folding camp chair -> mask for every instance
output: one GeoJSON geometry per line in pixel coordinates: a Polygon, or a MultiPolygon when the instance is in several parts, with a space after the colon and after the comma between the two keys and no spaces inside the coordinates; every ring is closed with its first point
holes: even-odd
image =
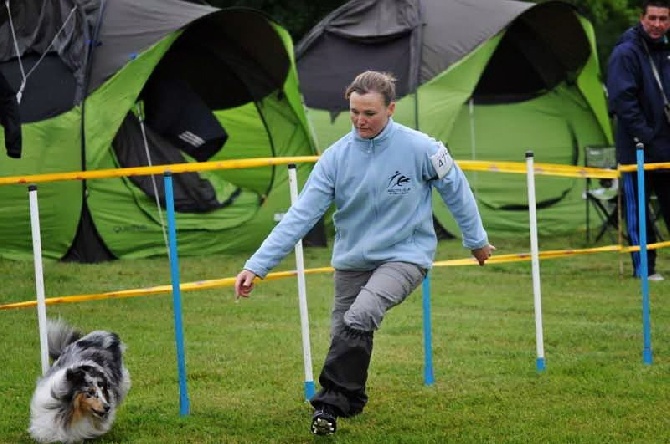
{"type": "MultiPolygon", "coordinates": [[[[618,242],[618,237],[613,234],[618,233],[619,225],[619,186],[618,179],[597,179],[587,178],[584,196],[586,201],[586,230],[587,242],[591,242],[591,207],[598,217],[598,227],[594,242],[598,242],[609,231],[613,242],[618,242]]],[[[615,146],[586,146],[585,151],[585,167],[608,169],[617,169],[615,146]]]]}
{"type": "MultiPolygon", "coordinates": [[[[586,230],[587,242],[590,242],[591,231],[590,208],[592,207],[599,219],[599,227],[593,242],[598,242],[606,233],[610,233],[613,242],[619,242],[618,236],[615,237],[614,233],[618,233],[620,217],[619,210],[620,202],[620,193],[618,179],[595,179],[587,178],[585,194],[586,204],[586,230]]],[[[604,169],[617,169],[615,147],[609,146],[596,147],[585,147],[585,166],[604,169]]],[[[652,196],[649,208],[650,219],[659,242],[663,239],[657,222],[660,216],[660,209],[655,197],[652,196]]],[[[625,230],[622,238],[626,238],[625,230]]]]}

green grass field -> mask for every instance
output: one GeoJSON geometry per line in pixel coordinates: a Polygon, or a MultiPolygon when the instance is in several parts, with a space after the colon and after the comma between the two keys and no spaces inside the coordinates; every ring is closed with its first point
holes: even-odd
{"type": "MultiPolygon", "coordinates": [[[[311,410],[303,398],[303,366],[296,278],[262,282],[249,300],[235,301],[231,287],[182,293],[188,381],[191,411],[187,417],[179,416],[179,395],[171,294],[48,306],[49,316],[59,316],[83,330],[106,329],[117,331],[128,346],[126,360],[134,384],[111,432],[95,442],[104,443],[296,443],[670,443],[670,281],[650,283],[653,365],[643,365],[640,282],[629,277],[629,258],[623,257],[625,276],[620,276],[618,253],[601,253],[541,261],[546,371],[536,372],[535,326],[530,262],[522,262],[485,266],[439,267],[432,272],[434,386],[424,386],[421,290],[389,313],[376,337],[369,379],[369,405],[357,418],[340,420],[338,433],[332,437],[311,437],[308,428],[311,410]]],[[[28,443],[29,403],[40,369],[36,310],[32,308],[0,311],[0,354],[2,358],[0,437],[2,443],[28,443]]],[[[47,297],[85,294],[171,283],[167,258],[86,265],[49,262],[44,265],[47,297]]],[[[328,323],[332,294],[330,273],[307,276],[313,367],[317,377],[328,345],[328,323]]],[[[180,258],[182,282],[235,276],[247,256],[180,258]]],[[[5,278],[0,304],[35,299],[33,263],[1,261],[0,272],[5,278]]],[[[494,239],[498,255],[528,251],[527,241],[494,239]]],[[[440,243],[437,259],[467,257],[458,240],[440,243]]],[[[308,249],[306,253],[306,267],[328,266],[329,249],[308,249]]],[[[540,249],[578,248],[583,239],[541,239],[540,249]]],[[[670,252],[660,251],[658,271],[670,278],[670,252]]],[[[294,268],[293,258],[288,257],[276,271],[294,268]]]]}

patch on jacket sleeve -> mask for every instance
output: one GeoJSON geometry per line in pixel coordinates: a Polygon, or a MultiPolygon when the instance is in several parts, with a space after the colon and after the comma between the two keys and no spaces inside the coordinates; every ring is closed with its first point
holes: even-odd
{"type": "Polygon", "coordinates": [[[454,161],[446,148],[440,141],[438,150],[430,159],[437,174],[437,178],[440,179],[447,175],[447,174],[453,166],[454,161]]]}

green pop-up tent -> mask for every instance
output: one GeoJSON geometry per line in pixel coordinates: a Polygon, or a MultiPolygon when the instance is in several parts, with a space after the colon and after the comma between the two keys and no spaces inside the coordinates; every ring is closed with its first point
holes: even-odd
{"type": "MultiPolygon", "coordinates": [[[[349,130],[348,104],[343,97],[345,86],[360,72],[370,69],[392,72],[397,78],[398,101],[395,120],[421,130],[447,143],[456,160],[513,161],[523,163],[526,150],[534,151],[535,161],[571,165],[582,164],[584,146],[612,144],[611,131],[596,53],[595,38],[590,24],[567,3],[552,1],[537,4],[506,0],[353,0],[334,11],[313,28],[295,48],[301,87],[320,148],[324,149],[349,130]]],[[[467,172],[489,232],[528,233],[528,218],[525,175],[467,172]]],[[[584,225],[583,180],[537,176],[538,223],[540,234],[573,232],[584,225]]],[[[438,223],[452,232],[458,231],[444,205],[434,205],[438,223]]]]}
{"type": "MultiPolygon", "coordinates": [[[[0,176],[7,176],[261,157],[311,156],[316,154],[299,93],[291,39],[284,29],[258,12],[246,9],[220,9],[174,0],[10,0],[0,15],[0,71],[21,94],[24,147],[21,160],[0,159],[0,176]]],[[[163,175],[152,180],[150,176],[41,183],[38,188],[43,252],[44,258],[95,261],[113,258],[137,258],[166,254],[163,175]]],[[[174,175],[176,223],[180,254],[190,255],[249,250],[257,246],[288,207],[290,198],[286,165],[235,170],[218,170],[174,175]]],[[[0,257],[19,259],[32,257],[28,196],[25,186],[0,186],[0,257]]],[[[299,179],[304,180],[312,164],[298,166],[299,179]]]]}

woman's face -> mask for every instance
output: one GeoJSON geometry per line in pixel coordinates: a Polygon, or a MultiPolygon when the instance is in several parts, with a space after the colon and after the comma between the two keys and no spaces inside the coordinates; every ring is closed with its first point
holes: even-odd
{"type": "Polygon", "coordinates": [[[363,94],[352,92],[349,97],[350,105],[350,118],[359,136],[363,138],[372,138],[378,135],[384,128],[393,114],[395,107],[395,101],[386,106],[383,95],[377,92],[370,92],[363,94]]]}

